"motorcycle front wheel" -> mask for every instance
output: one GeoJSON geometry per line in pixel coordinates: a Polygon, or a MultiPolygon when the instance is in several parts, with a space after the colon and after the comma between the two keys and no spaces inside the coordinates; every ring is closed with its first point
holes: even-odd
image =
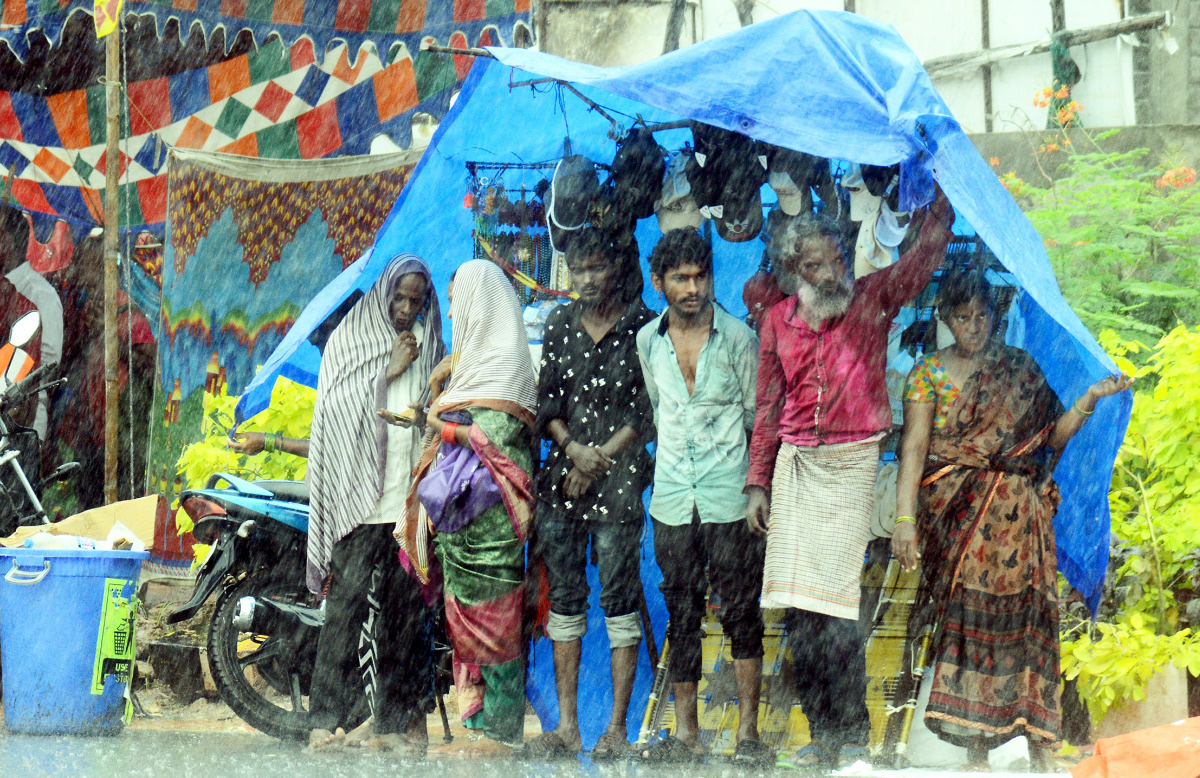
{"type": "Polygon", "coordinates": [[[285,740],[305,740],[310,733],[308,694],[315,648],[316,632],[312,634],[310,646],[297,646],[291,636],[285,634],[267,635],[241,631],[233,623],[240,598],[250,596],[257,598],[267,596],[279,601],[294,600],[304,596],[302,583],[299,592],[292,592],[290,598],[280,585],[267,585],[252,575],[223,591],[217,601],[207,640],[210,670],[220,696],[242,720],[266,734],[285,740]]]}

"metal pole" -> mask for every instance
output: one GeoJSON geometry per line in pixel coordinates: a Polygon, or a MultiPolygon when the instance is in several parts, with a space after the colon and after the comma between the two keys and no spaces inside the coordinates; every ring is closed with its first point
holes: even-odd
{"type": "Polygon", "coordinates": [[[118,495],[118,452],[119,380],[117,307],[118,285],[118,194],[120,165],[118,147],[120,119],[119,62],[121,22],[118,18],[116,29],[106,37],[106,72],[107,122],[104,221],[104,287],[105,449],[104,493],[106,505],[116,502],[118,495]]]}

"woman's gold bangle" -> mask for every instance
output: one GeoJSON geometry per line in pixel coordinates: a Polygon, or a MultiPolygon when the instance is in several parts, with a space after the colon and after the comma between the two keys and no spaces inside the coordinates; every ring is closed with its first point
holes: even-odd
{"type": "Polygon", "coordinates": [[[914,516],[897,516],[894,522],[896,524],[906,523],[910,523],[915,524],[916,522],[914,516]]]}
{"type": "Polygon", "coordinates": [[[1079,407],[1078,400],[1073,403],[1073,407],[1081,416],[1087,417],[1094,414],[1095,410],[1090,411],[1086,411],[1079,407]]]}

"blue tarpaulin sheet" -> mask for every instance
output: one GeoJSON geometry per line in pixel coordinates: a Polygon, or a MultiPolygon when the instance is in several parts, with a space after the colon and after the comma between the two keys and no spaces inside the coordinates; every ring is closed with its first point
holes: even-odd
{"type": "MultiPolygon", "coordinates": [[[[453,269],[472,256],[473,212],[462,207],[468,162],[526,163],[560,158],[567,134],[575,151],[598,161],[611,161],[615,150],[609,121],[582,101],[547,84],[513,87],[512,83],[547,77],[566,81],[628,127],[636,116],[650,123],[694,119],[819,156],[876,165],[900,164],[902,209],[930,201],[935,180],[947,194],[961,219],[982,238],[1024,291],[1019,308],[1025,343],[1065,405],[1116,368],[1062,297],[1040,237],[954,119],[913,52],[890,26],[847,13],[800,11],[633,66],[603,69],[528,50],[494,48],[495,61],[478,58],[454,105],[395,206],[355,284],[361,288],[377,277],[388,258],[405,251],[420,255],[432,264],[436,288],[443,291],[453,269]]],[[[1108,560],[1109,514],[1107,496],[1113,462],[1129,419],[1132,397],[1128,392],[1104,402],[1065,451],[1054,474],[1064,497],[1056,519],[1059,568],[1094,608],[1098,601],[1108,560]]],[[[745,315],[740,286],[759,266],[761,242],[734,244],[716,240],[714,248],[717,299],[734,315],[745,315]]],[[[608,673],[590,673],[579,700],[586,745],[594,742],[607,723],[608,673]]],[[[538,645],[531,658],[531,697],[547,727],[557,718],[548,646],[538,645]]],[[[584,660],[590,668],[607,666],[602,615],[593,607],[584,660]]],[[[646,594],[656,625],[665,623],[649,544],[644,544],[646,594]]],[[[636,732],[652,673],[644,657],[629,723],[636,732]]],[[[639,222],[636,234],[644,258],[660,236],[654,218],[639,222]]],[[[678,148],[691,137],[687,129],[656,133],[661,146],[678,148]]],[[[647,283],[647,303],[662,309],[647,283]]],[[[593,602],[598,587],[592,570],[593,602]]]]}

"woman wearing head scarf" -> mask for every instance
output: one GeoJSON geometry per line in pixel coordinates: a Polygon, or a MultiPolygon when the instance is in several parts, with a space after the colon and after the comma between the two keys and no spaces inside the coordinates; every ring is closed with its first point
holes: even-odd
{"type": "Polygon", "coordinates": [[[431,546],[440,565],[443,580],[447,632],[454,651],[454,676],[463,723],[493,739],[509,745],[522,741],[525,691],[522,629],[525,541],[534,510],[532,432],[535,423],[536,387],[520,306],[507,277],[499,267],[487,260],[474,260],[461,265],[451,284],[450,315],[453,325],[453,355],[436,368],[431,383],[435,396],[428,423],[435,436],[416,470],[404,521],[396,535],[412,563],[413,572],[425,583],[431,580],[431,546]],[[485,490],[499,493],[494,503],[462,526],[436,532],[417,492],[422,480],[430,475],[435,458],[462,455],[455,447],[468,447],[485,467],[490,480],[485,490]]]}
{"type": "Polygon", "coordinates": [[[370,723],[351,734],[353,742],[420,751],[426,744],[425,715],[434,708],[429,669],[428,613],[418,583],[401,567],[391,535],[394,523],[402,516],[412,470],[420,454],[420,430],[398,414],[423,405],[432,368],[443,356],[440,311],[427,264],[413,255],[398,255],[388,263],[378,281],[350,310],[333,331],[324,350],[309,442],[253,433],[240,434],[230,445],[244,454],[278,450],[310,457],[307,473],[311,509],[308,538],[308,586],[316,594],[325,593],[325,624],[320,634],[310,696],[311,746],[327,747],[339,744],[344,729],[371,713],[370,723]]]}

